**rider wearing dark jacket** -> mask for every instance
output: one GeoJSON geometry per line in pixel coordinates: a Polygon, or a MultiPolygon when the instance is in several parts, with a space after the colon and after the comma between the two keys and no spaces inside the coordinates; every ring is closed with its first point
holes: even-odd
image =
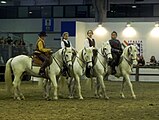
{"type": "Polygon", "coordinates": [[[115,31],[114,30],[111,34],[111,40],[110,38],[109,42],[111,46],[111,50],[113,59],[110,64],[110,65],[112,68],[112,74],[115,74],[116,73],[115,66],[117,66],[119,62],[119,59],[123,51],[122,48],[120,41],[117,39],[116,40],[117,36],[117,32],[115,31]]]}

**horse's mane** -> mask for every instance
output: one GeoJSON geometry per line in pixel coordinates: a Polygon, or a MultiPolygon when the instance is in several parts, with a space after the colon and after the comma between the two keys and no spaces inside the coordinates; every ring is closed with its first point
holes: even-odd
{"type": "Polygon", "coordinates": [[[122,56],[128,56],[128,49],[131,47],[133,50],[135,47],[136,51],[137,49],[135,45],[128,45],[128,47],[127,45],[123,51],[122,56]]]}
{"type": "Polygon", "coordinates": [[[56,57],[56,59],[61,59],[61,56],[62,48],[60,49],[53,54],[52,53],[52,57],[56,57]]]}

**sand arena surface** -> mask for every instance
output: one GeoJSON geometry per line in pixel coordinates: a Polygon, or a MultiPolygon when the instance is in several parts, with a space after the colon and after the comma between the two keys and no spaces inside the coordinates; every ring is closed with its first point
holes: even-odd
{"type": "Polygon", "coordinates": [[[68,99],[68,90],[64,87],[61,91],[61,95],[57,101],[46,101],[42,96],[42,90],[37,86],[37,82],[33,83],[29,81],[27,82],[22,82],[21,88],[26,100],[22,101],[14,100],[12,99],[14,98],[6,94],[5,90],[5,86],[3,82],[0,83],[0,120],[159,120],[159,83],[153,83],[133,82],[135,92],[137,96],[137,100],[133,100],[130,94],[129,88],[126,84],[125,93],[126,98],[122,100],[119,96],[119,93],[121,82],[113,82],[107,81],[105,82],[107,93],[111,100],[100,99],[96,99],[93,94],[93,92],[88,89],[88,86],[82,85],[82,92],[85,100],[72,99],[68,99]]]}

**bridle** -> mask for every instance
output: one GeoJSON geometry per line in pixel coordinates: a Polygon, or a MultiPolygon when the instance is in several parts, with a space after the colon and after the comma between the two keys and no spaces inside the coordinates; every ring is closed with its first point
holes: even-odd
{"type": "Polygon", "coordinates": [[[82,60],[83,63],[87,65],[88,64],[92,62],[92,58],[90,61],[86,61],[84,58],[84,49],[83,49],[81,54],[82,60]]]}
{"type": "Polygon", "coordinates": [[[62,50],[62,59],[63,63],[67,64],[68,62],[72,62],[72,56],[71,59],[67,60],[66,56],[67,58],[66,51],[67,48],[66,48],[62,50]],[[64,52],[64,50],[65,50],[65,51],[64,52]]]}
{"type": "Polygon", "coordinates": [[[106,48],[105,48],[101,49],[101,51],[102,55],[98,52],[100,55],[107,59],[107,57],[110,53],[111,55],[111,52],[107,53],[105,52],[106,48]]]}
{"type": "Polygon", "coordinates": [[[131,47],[132,50],[132,47],[130,46],[128,49],[128,57],[127,59],[124,55],[123,57],[127,62],[130,66],[132,65],[134,60],[135,60],[137,59],[133,58],[132,59],[133,55],[129,50],[130,47],[131,47]],[[129,59],[128,60],[128,58],[129,58],[129,59]]]}

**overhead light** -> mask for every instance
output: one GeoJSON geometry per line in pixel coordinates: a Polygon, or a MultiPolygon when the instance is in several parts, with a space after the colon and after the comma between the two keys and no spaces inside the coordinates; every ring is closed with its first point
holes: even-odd
{"type": "Polygon", "coordinates": [[[1,0],[1,4],[6,4],[7,2],[5,0],[1,0]]]}
{"type": "Polygon", "coordinates": [[[159,21],[155,22],[155,27],[159,27],[159,22],[157,22],[159,21]]]}
{"type": "Polygon", "coordinates": [[[123,31],[123,35],[126,37],[134,37],[136,34],[136,30],[132,27],[131,26],[130,22],[128,22],[125,29],[123,31]]]}
{"type": "Polygon", "coordinates": [[[155,22],[155,26],[151,31],[150,33],[152,37],[157,37],[158,39],[159,35],[158,32],[159,34],[159,22],[157,22],[159,21],[155,22]]]}
{"type": "Polygon", "coordinates": [[[95,34],[101,36],[105,35],[107,32],[107,31],[100,23],[98,26],[94,31],[95,34]]]}
{"type": "Polygon", "coordinates": [[[131,23],[129,22],[127,22],[126,27],[131,27],[131,23]]]}
{"type": "Polygon", "coordinates": [[[134,9],[138,7],[135,5],[133,5],[132,8],[134,8],[134,9]]]}
{"type": "Polygon", "coordinates": [[[29,14],[32,14],[32,11],[29,11],[29,14]]]}

